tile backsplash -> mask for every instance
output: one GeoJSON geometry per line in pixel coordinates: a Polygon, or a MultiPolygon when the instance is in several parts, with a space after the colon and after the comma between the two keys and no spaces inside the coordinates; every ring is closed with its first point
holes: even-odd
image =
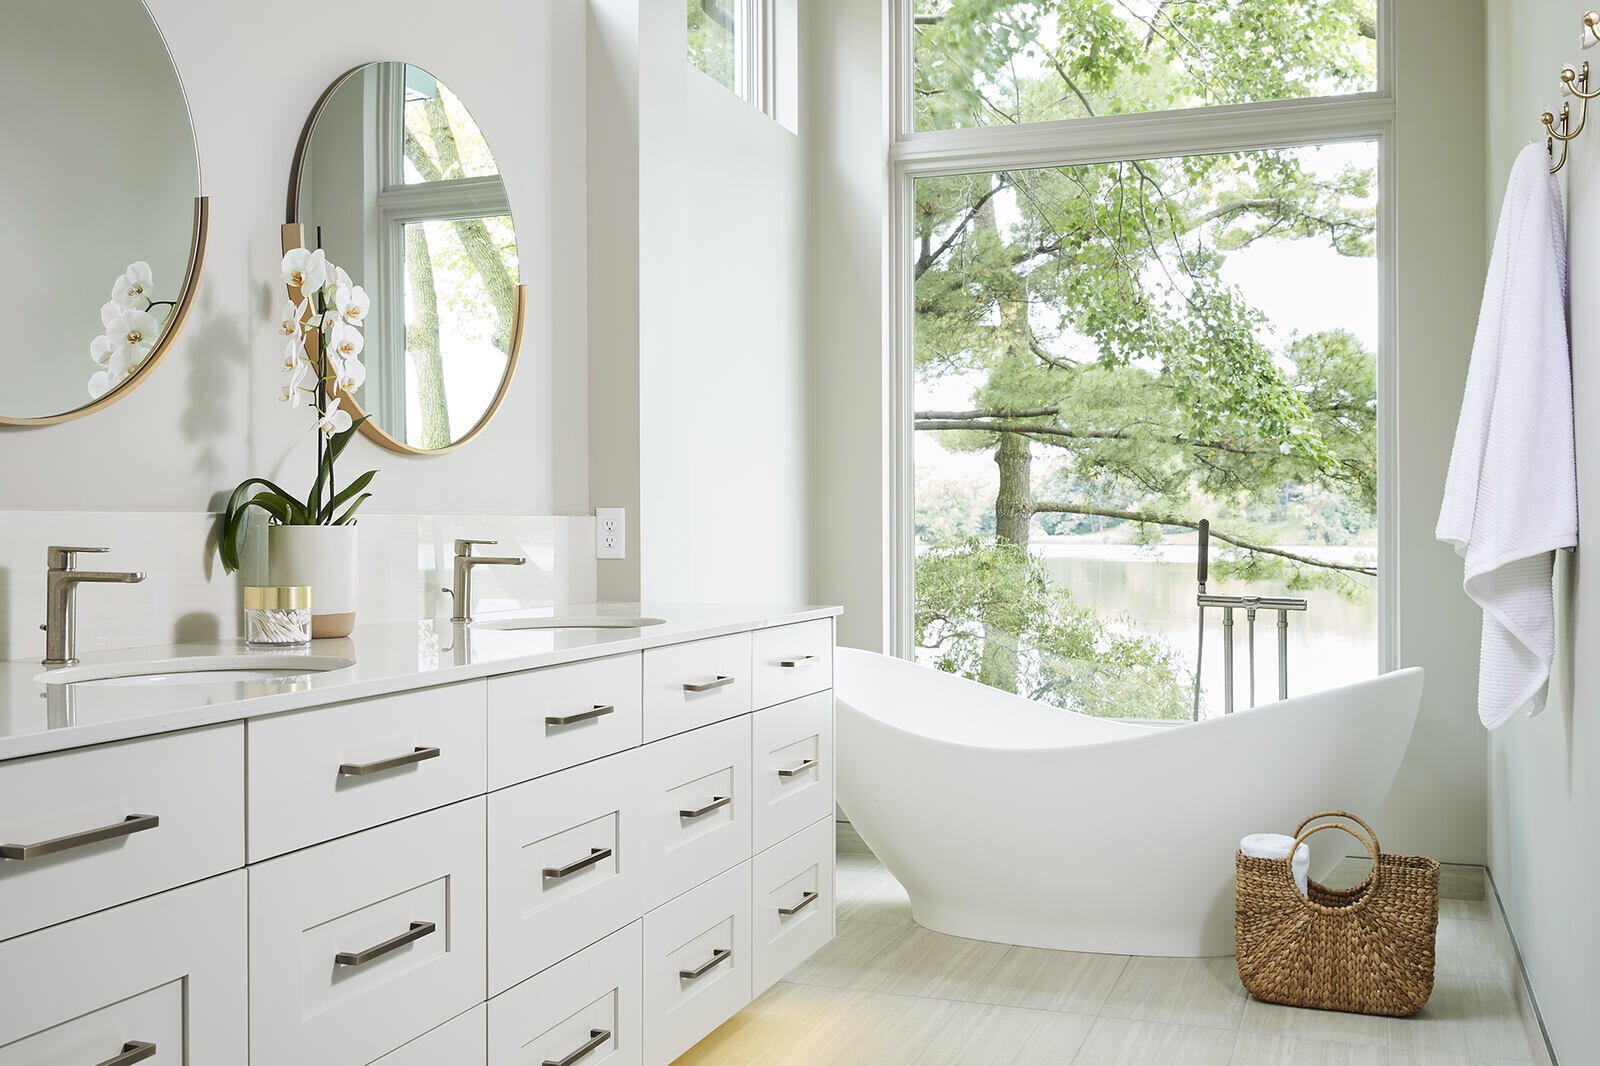
{"type": "MultiPolygon", "coordinates": [[[[78,592],[78,652],[239,638],[242,629],[242,587],[265,581],[265,527],[253,527],[241,573],[226,575],[216,552],[219,517],[210,513],[0,511],[0,660],[42,657],[44,640],[46,549],[48,545],[109,546],[110,553],[80,558],[82,569],[145,570],[147,580],[137,585],[81,585],[78,592]]],[[[526,555],[525,566],[481,568],[473,577],[478,612],[512,607],[584,602],[595,600],[594,518],[587,516],[401,515],[364,514],[360,521],[360,577],[358,611],[361,622],[402,621],[448,615],[451,604],[439,589],[449,586],[455,538],[498,539],[494,554],[526,555]]]]}

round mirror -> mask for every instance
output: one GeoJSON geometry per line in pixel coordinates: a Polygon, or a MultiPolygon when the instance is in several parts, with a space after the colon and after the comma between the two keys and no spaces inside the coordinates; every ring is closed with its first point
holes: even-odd
{"type": "Polygon", "coordinates": [[[179,330],[200,273],[206,216],[194,137],[183,89],[162,36],[142,0],[7,0],[0,26],[0,97],[12,102],[0,116],[0,142],[11,150],[0,183],[0,290],[27,303],[15,311],[1,355],[0,424],[36,426],[81,417],[122,397],[151,371],[179,330]]]}
{"type": "Polygon", "coordinates": [[[366,324],[364,347],[365,380],[347,397],[367,436],[394,450],[425,455],[459,447],[487,425],[503,399],[515,369],[524,311],[514,223],[499,167],[485,137],[460,99],[425,69],[401,62],[376,62],[351,70],[327,90],[309,118],[292,169],[284,247],[319,248],[369,293],[373,314],[366,324]]]}

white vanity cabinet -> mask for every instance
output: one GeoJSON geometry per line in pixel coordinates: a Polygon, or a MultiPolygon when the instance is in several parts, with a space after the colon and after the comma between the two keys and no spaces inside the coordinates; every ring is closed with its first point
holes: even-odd
{"type": "Polygon", "coordinates": [[[0,761],[0,1066],[138,1062],[230,1066],[539,1066],[665,1066],[827,942],[834,933],[833,616],[816,611],[619,644],[596,640],[591,653],[503,660],[474,675],[449,674],[374,696],[371,689],[233,719],[0,761]]]}

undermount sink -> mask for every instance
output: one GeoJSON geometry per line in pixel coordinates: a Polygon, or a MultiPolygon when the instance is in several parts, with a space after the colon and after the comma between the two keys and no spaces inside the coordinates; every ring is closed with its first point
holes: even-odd
{"type": "Polygon", "coordinates": [[[291,653],[259,653],[185,657],[159,660],[100,663],[49,670],[37,676],[35,681],[56,685],[95,683],[110,685],[147,685],[210,684],[249,681],[264,681],[344,669],[355,665],[354,660],[339,656],[291,653]]]}
{"type": "Polygon", "coordinates": [[[531,617],[495,618],[473,621],[472,628],[482,630],[548,630],[571,629],[637,629],[663,624],[664,619],[654,617],[593,614],[531,617]]]}

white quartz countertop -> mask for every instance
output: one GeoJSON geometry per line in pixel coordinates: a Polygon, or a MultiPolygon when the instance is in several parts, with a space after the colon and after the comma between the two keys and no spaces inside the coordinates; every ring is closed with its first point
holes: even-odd
{"type": "MultiPolygon", "coordinates": [[[[652,647],[840,615],[841,608],[812,606],[629,604],[605,603],[484,614],[479,623],[515,617],[619,615],[660,618],[664,623],[644,628],[605,629],[585,628],[526,630],[465,628],[438,620],[359,626],[349,638],[312,642],[309,653],[355,660],[351,667],[323,672],[286,671],[282,677],[193,680],[174,673],[171,681],[49,683],[50,674],[35,658],[0,663],[0,760],[221,723],[641,650],[652,647]]],[[[306,646],[286,650],[247,648],[241,641],[101,651],[81,656],[81,664],[167,661],[190,656],[259,656],[263,669],[271,669],[274,657],[308,652],[306,646]]]]}

